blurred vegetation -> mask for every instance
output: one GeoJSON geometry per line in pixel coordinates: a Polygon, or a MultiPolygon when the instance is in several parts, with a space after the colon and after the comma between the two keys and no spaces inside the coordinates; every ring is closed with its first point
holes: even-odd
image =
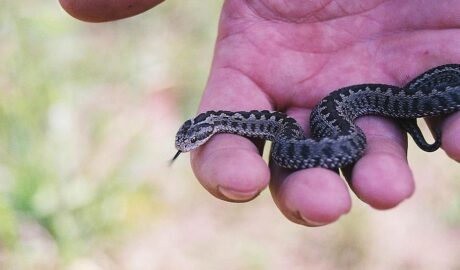
{"type": "Polygon", "coordinates": [[[104,24],[89,24],[77,21],[63,12],[55,1],[32,1],[26,4],[15,1],[5,1],[0,11],[0,78],[0,237],[2,253],[6,254],[3,268],[21,269],[42,260],[44,266],[53,267],[94,251],[96,245],[105,245],[106,241],[116,241],[124,231],[135,225],[123,208],[132,207],[149,209],[147,213],[156,207],[151,198],[156,191],[145,175],[138,179],[129,172],[137,164],[131,158],[139,154],[141,147],[137,142],[143,131],[138,131],[124,142],[120,153],[103,153],[103,155],[120,155],[120,158],[95,165],[109,167],[102,173],[91,167],[100,147],[117,135],[112,123],[128,104],[138,104],[150,94],[167,89],[175,93],[184,113],[193,114],[208,71],[220,2],[214,1],[187,3],[169,3],[135,18],[104,24]],[[36,245],[51,245],[44,252],[55,251],[62,260],[50,265],[53,255],[48,253],[41,259],[33,257],[40,256],[42,247],[36,245]],[[15,260],[14,256],[24,257],[22,261],[15,260]],[[188,91],[175,91],[184,87],[188,91]],[[207,16],[195,16],[199,12],[207,16]]]}
{"type": "MultiPolygon", "coordinates": [[[[308,229],[291,224],[279,213],[266,192],[249,204],[231,204],[217,200],[208,194],[194,181],[186,157],[179,160],[172,170],[166,167],[167,160],[173,155],[173,135],[181,120],[194,114],[209,70],[221,1],[167,1],[158,7],[139,16],[111,23],[91,24],[77,21],[63,12],[57,2],[40,0],[24,2],[7,0],[0,10],[0,180],[0,269],[68,269],[72,270],[127,269],[452,269],[459,267],[460,243],[457,238],[460,221],[458,164],[448,160],[441,152],[428,155],[410,154],[420,189],[413,198],[396,209],[388,212],[376,212],[355,199],[353,211],[337,223],[323,228],[308,229]]],[[[411,153],[420,152],[411,146],[411,153]]]]}

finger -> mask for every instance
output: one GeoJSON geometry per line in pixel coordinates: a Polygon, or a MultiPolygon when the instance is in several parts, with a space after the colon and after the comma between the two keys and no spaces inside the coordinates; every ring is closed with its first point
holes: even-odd
{"type": "Polygon", "coordinates": [[[90,22],[102,22],[116,20],[136,15],[145,11],[164,1],[162,0],[138,0],[134,1],[128,0],[59,0],[60,3],[64,10],[74,17],[80,20],[90,22]]]}
{"type": "Polygon", "coordinates": [[[269,180],[269,171],[267,165],[261,157],[256,146],[250,141],[242,137],[225,134],[214,136],[207,144],[192,152],[191,156],[192,168],[197,178],[200,182],[210,193],[219,198],[228,201],[241,202],[250,200],[257,196],[267,185],[269,180]]]}
{"type": "MultiPolygon", "coordinates": [[[[268,167],[262,158],[258,147],[249,139],[234,135],[226,134],[216,135],[207,143],[191,153],[192,168],[198,180],[210,193],[221,199],[232,201],[247,201],[258,195],[268,184],[270,176],[268,167]]],[[[200,106],[200,111],[205,111],[213,109],[239,111],[237,110],[265,109],[272,108],[269,100],[251,79],[237,71],[226,68],[213,70],[200,106]]]]}
{"type": "Polygon", "coordinates": [[[394,207],[404,200],[410,197],[414,193],[415,186],[412,174],[407,161],[406,154],[407,145],[406,138],[396,124],[390,120],[379,117],[368,116],[358,119],[357,123],[365,132],[368,144],[365,155],[358,161],[352,169],[348,168],[344,170],[344,175],[350,180],[351,175],[351,185],[354,191],[359,198],[373,207],[379,209],[388,209],[394,207]]]}
{"type": "Polygon", "coordinates": [[[331,223],[335,221],[341,216],[349,212],[351,208],[351,201],[347,186],[337,173],[323,168],[315,168],[297,171],[291,173],[283,168],[273,168],[270,186],[274,199],[278,207],[287,218],[296,223],[308,226],[319,226],[331,223]]]}
{"type": "Polygon", "coordinates": [[[443,119],[439,118],[429,119],[428,124],[431,126],[436,126],[442,130],[441,146],[444,150],[448,156],[457,161],[460,162],[460,145],[458,142],[460,139],[460,113],[455,113],[443,119]]]}
{"type": "MultiPolygon", "coordinates": [[[[294,172],[283,169],[272,163],[272,178],[270,184],[272,195],[278,207],[285,216],[292,221],[301,224],[309,226],[318,226],[327,224],[335,221],[342,215],[347,213],[351,208],[351,201],[347,185],[339,175],[333,171],[321,168],[313,168],[294,172]]],[[[309,116],[309,111],[304,109],[292,109],[287,113],[296,119],[299,123],[303,123],[304,127],[308,132],[307,120],[309,116]]]]}

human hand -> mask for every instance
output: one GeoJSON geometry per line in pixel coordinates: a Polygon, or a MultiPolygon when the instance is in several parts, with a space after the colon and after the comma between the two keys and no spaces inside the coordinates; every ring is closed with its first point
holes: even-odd
{"type": "MultiPolygon", "coordinates": [[[[313,107],[331,91],[349,85],[365,83],[379,83],[403,85],[415,76],[431,67],[443,64],[460,62],[460,42],[459,35],[460,17],[456,16],[460,8],[460,4],[453,1],[396,1],[373,0],[369,1],[288,1],[271,0],[249,1],[227,0],[223,7],[214,59],[210,75],[200,107],[200,111],[215,110],[242,110],[265,109],[284,111],[298,120],[308,132],[308,117],[313,107]]],[[[278,167],[272,162],[269,169],[260,156],[262,144],[236,135],[222,134],[212,138],[208,143],[191,153],[192,166],[195,174],[204,187],[218,198],[231,201],[249,201],[269,184],[276,204],[289,219],[297,223],[312,226],[332,223],[351,208],[350,196],[345,182],[334,172],[320,168],[291,172],[278,167]]],[[[366,134],[368,143],[366,154],[351,168],[345,168],[343,172],[357,196],[372,207],[383,209],[394,207],[414,192],[414,182],[406,157],[406,137],[393,121],[379,117],[364,117],[356,121],[366,134]]],[[[460,161],[460,146],[455,143],[460,135],[460,114],[455,114],[443,120],[443,148],[450,157],[460,161]]]]}

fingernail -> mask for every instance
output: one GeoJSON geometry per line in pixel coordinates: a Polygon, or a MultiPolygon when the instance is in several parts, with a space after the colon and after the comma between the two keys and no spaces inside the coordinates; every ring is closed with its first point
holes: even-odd
{"type": "Polygon", "coordinates": [[[300,214],[299,213],[300,218],[309,226],[322,226],[328,224],[327,222],[321,222],[313,221],[300,214]]]}
{"type": "Polygon", "coordinates": [[[226,188],[219,186],[218,189],[219,192],[229,199],[234,200],[246,200],[251,199],[256,196],[259,192],[259,191],[244,192],[238,191],[231,189],[226,188]]]}

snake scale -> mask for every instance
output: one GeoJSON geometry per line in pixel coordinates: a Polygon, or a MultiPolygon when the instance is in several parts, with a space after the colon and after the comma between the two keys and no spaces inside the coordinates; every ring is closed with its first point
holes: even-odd
{"type": "Polygon", "coordinates": [[[416,118],[443,115],[460,110],[460,64],[447,64],[430,69],[418,76],[403,87],[381,84],[366,84],[354,85],[335,90],[319,102],[310,115],[311,138],[307,138],[302,129],[294,119],[281,112],[264,110],[260,111],[241,111],[237,112],[223,111],[208,111],[200,114],[194,118],[186,121],[180,128],[176,136],[175,144],[178,151],[173,160],[181,153],[193,150],[208,141],[216,133],[229,133],[272,141],[271,157],[279,166],[291,169],[301,169],[315,167],[334,169],[346,166],[355,162],[362,156],[366,148],[366,138],[363,132],[354,122],[356,118],[366,115],[376,115],[392,118],[400,124],[401,128],[410,134],[421,149],[427,151],[434,151],[441,146],[441,133],[439,129],[434,130],[434,143],[430,144],[426,142],[416,122],[416,118]]]}

